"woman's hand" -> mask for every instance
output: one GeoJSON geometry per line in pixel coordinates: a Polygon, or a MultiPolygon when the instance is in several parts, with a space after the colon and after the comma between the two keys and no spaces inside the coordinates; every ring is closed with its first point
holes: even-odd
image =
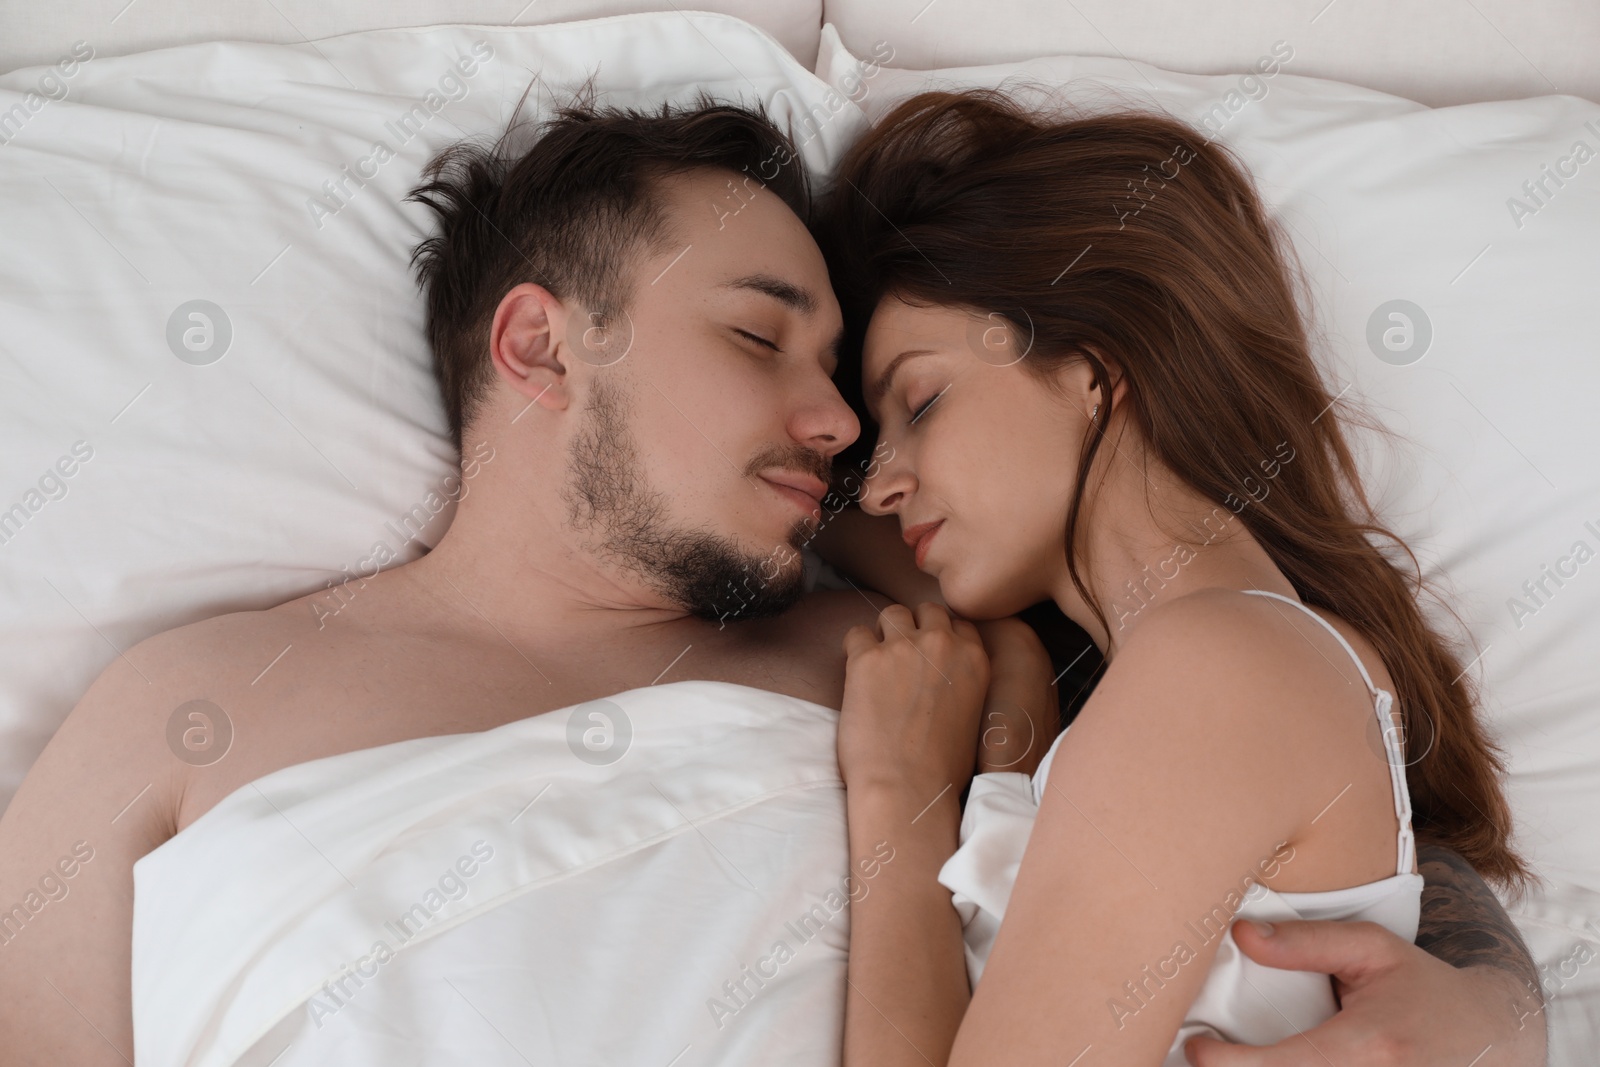
{"type": "Polygon", "coordinates": [[[1059,731],[1059,707],[1053,667],[1047,650],[1031,626],[1015,616],[976,623],[991,664],[991,681],[983,709],[977,754],[977,773],[1004,771],[1034,774],[1059,731]]]}
{"type": "Polygon", "coordinates": [[[960,819],[959,794],[973,772],[980,716],[990,679],[989,663],[976,626],[965,620],[952,620],[944,606],[924,601],[914,611],[896,603],[880,612],[877,627],[855,626],[843,637],[847,663],[838,742],[839,765],[845,784],[852,868],[876,873],[867,892],[852,897],[843,1062],[851,1067],[921,1067],[926,1063],[945,1063],[970,997],[960,918],[936,876],[958,845],[960,819]]]}
{"type": "Polygon", "coordinates": [[[885,788],[931,799],[947,790],[960,791],[972,775],[980,716],[990,679],[990,665],[977,629],[970,621],[953,619],[942,605],[922,602],[914,612],[903,605],[891,605],[880,612],[877,629],[856,625],[843,637],[847,663],[838,739],[839,768],[849,790],[885,788]]]}

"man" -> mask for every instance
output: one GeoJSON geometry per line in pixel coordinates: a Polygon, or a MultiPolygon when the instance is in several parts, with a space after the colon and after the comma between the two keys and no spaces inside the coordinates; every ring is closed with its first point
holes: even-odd
{"type": "MultiPolygon", "coordinates": [[[[669,678],[731,681],[838,708],[842,694],[842,634],[889,602],[857,591],[803,593],[799,547],[814,528],[834,458],[861,430],[830,378],[842,323],[821,255],[805,227],[805,180],[789,143],[758,114],[709,104],[651,114],[574,106],[560,112],[526,154],[511,150],[515,129],[490,151],[460,146],[434,163],[415,195],[438,213],[441,229],[416,252],[427,295],[428,329],[454,444],[478,465],[450,530],[427,556],[346,588],[346,605],[332,618],[308,596],[269,610],[221,616],[145,640],[107,667],[56,734],[0,821],[0,902],[24,900],[74,843],[71,896],[13,914],[0,934],[0,1043],[6,1063],[131,1063],[130,964],[134,863],[242,788],[279,769],[399,741],[481,731],[669,678]],[[224,710],[233,739],[225,757],[200,767],[176,757],[168,738],[175,710],[199,698],[224,710]]],[[[1493,935],[1494,950],[1438,951],[1465,971],[1367,931],[1288,926],[1258,953],[1271,963],[1337,969],[1347,982],[1347,1010],[1328,1025],[1417,1053],[1408,1062],[1453,1062],[1455,1033],[1423,1039],[1435,1026],[1492,1033],[1500,1048],[1483,1063],[1542,1063],[1542,1023],[1519,1028],[1511,1011],[1527,961],[1502,911],[1466,890],[1444,922],[1425,904],[1424,929],[1468,929],[1493,935]]],[[[1315,1063],[1317,1053],[1292,1048],[1267,1061],[1246,1050],[1218,1051],[1214,1063],[1315,1063]]]]}

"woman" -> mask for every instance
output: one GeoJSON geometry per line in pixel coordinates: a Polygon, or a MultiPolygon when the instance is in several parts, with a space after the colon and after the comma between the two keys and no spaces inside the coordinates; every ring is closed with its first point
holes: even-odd
{"type": "Polygon", "coordinates": [[[1189,1037],[1221,1030],[1241,1040],[1274,1041],[1333,1013],[1326,978],[1254,966],[1231,940],[1232,916],[1370,919],[1411,940],[1420,906],[1412,824],[1506,886],[1521,887],[1530,872],[1507,844],[1511,819],[1460,660],[1420,614],[1412,578],[1382,548],[1405,548],[1377,524],[1309,344],[1290,270],[1250,181],[1224,151],[1182,124],[1153,114],[1036,117],[996,92],[927,93],[896,108],[848,154],[821,233],[852,336],[861,415],[880,429],[861,509],[894,519],[953,614],[934,604],[886,609],[880,631],[853,629],[839,743],[854,854],[888,840],[900,878],[853,912],[846,1063],[1181,1064],[1189,1037]],[[1056,744],[973,781],[965,826],[958,800],[971,775],[989,666],[972,620],[998,620],[1048,598],[1088,632],[1108,662],[1099,686],[1056,744]],[[1006,921],[966,927],[972,994],[951,887],[968,915],[1006,921]]]}

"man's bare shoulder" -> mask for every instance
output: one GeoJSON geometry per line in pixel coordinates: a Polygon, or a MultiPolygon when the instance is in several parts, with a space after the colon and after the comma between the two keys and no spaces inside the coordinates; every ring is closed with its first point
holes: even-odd
{"type": "Polygon", "coordinates": [[[267,662],[254,665],[276,642],[291,637],[296,625],[292,617],[271,610],[235,612],[182,625],[144,638],[111,659],[81,696],[32,769],[12,806],[23,810],[36,795],[61,793],[60,804],[93,803],[90,799],[107,779],[94,773],[96,766],[116,767],[114,781],[139,779],[149,790],[140,795],[139,818],[118,819],[120,827],[137,821],[159,837],[164,827],[168,834],[192,768],[205,765],[206,710],[248,684],[267,662]]]}
{"type": "Polygon", "coordinates": [[[340,609],[345,600],[323,589],[266,608],[226,612],[158,633],[135,646],[129,654],[146,674],[160,674],[168,686],[199,696],[232,693],[247,705],[249,693],[277,689],[284,677],[319,673],[328,657],[350,656],[371,639],[374,627],[388,617],[381,612],[394,598],[389,572],[363,584],[363,609],[340,616],[340,609]],[[264,685],[269,676],[278,685],[264,685]]]}
{"type": "Polygon", "coordinates": [[[239,611],[210,617],[160,632],[138,642],[107,667],[95,686],[104,686],[131,706],[142,706],[155,713],[192,700],[218,700],[228,693],[250,685],[289,643],[306,635],[308,628],[298,613],[288,613],[279,608],[239,611]]]}
{"type": "Polygon", "coordinates": [[[853,625],[872,625],[881,609],[893,601],[872,592],[826,590],[808,594],[780,616],[749,622],[741,641],[744,650],[739,658],[747,662],[747,683],[787,694],[837,709],[842,701],[845,663],[843,636],[853,625]]]}
{"type": "Polygon", "coordinates": [[[174,756],[165,740],[168,722],[181,706],[196,701],[214,701],[241,682],[248,685],[252,678],[245,676],[252,663],[279,638],[291,635],[295,627],[288,617],[269,610],[234,612],[197,621],[157,633],[138,642],[111,660],[84,694],[55,739],[72,751],[87,747],[109,747],[165,764],[174,756]]]}
{"type": "MultiPolygon", "coordinates": [[[[306,603],[308,597],[295,599],[266,609],[235,611],[210,617],[157,635],[173,656],[185,661],[193,660],[198,653],[211,658],[221,656],[223,665],[230,665],[234,655],[250,656],[279,639],[303,639],[318,629],[306,603]]],[[[193,663],[193,669],[205,670],[205,663],[193,663]]]]}
{"type": "Polygon", "coordinates": [[[0,942],[9,965],[0,967],[0,1040],[25,1062],[121,1063],[131,1049],[129,972],[134,863],[177,833],[183,803],[201,766],[228,740],[215,713],[232,656],[261,646],[262,635],[276,625],[251,612],[202,621],[156,634],[117,654],[93,681],[45,747],[0,820],[0,908],[8,908],[0,922],[0,942]],[[42,975],[73,995],[71,1006],[37,978],[42,975]]]}
{"type": "Polygon", "coordinates": [[[868,621],[872,621],[883,608],[895,603],[894,599],[870,588],[863,587],[849,590],[827,589],[816,590],[804,596],[802,603],[811,610],[844,618],[857,616],[868,621]]]}
{"type": "Polygon", "coordinates": [[[842,642],[844,633],[856,625],[873,625],[883,608],[896,602],[890,598],[871,590],[829,590],[812,591],[781,617],[781,625],[789,639],[807,642],[842,642]]]}
{"type": "MultiPolygon", "coordinates": [[[[306,604],[291,601],[266,609],[229,612],[171,628],[141,640],[113,659],[79,700],[30,776],[48,777],[62,766],[92,767],[113,759],[122,771],[152,786],[137,806],[156,843],[185,826],[223,794],[255,776],[307,757],[280,751],[302,733],[293,722],[295,704],[282,696],[308,686],[307,666],[334,653],[332,645],[310,661],[306,657],[318,628],[306,604]]],[[[83,787],[69,779],[38,782],[40,788],[83,796],[83,787]]]]}

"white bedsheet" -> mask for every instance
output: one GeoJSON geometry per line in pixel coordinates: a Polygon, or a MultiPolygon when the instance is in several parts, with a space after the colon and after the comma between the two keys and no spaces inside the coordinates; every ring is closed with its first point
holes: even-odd
{"type": "Polygon", "coordinates": [[[480,733],[411,740],[291,766],[241,788],[134,866],[133,995],[136,1061],[141,1067],[491,1065],[830,1064],[839,1061],[847,942],[845,801],[834,754],[836,711],[794,698],[727,683],[685,680],[611,696],[613,727],[622,708],[632,733],[616,727],[610,743],[626,754],[606,766],[578,758],[591,704],[540,715],[480,733]]]}

